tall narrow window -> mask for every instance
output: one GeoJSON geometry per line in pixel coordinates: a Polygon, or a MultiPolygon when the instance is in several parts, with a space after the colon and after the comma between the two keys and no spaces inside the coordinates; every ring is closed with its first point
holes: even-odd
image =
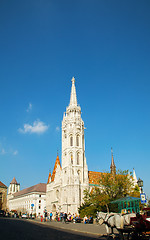
{"type": "Polygon", "coordinates": [[[77,165],[79,165],[79,153],[77,153],[77,165]]]}
{"type": "Polygon", "coordinates": [[[77,135],[76,138],[76,145],[79,146],[79,135],[77,135]]]}
{"type": "Polygon", "coordinates": [[[73,156],[71,152],[71,164],[73,164],[73,156]]]}
{"type": "Polygon", "coordinates": [[[73,136],[71,134],[70,139],[70,146],[73,146],[73,136]]]}

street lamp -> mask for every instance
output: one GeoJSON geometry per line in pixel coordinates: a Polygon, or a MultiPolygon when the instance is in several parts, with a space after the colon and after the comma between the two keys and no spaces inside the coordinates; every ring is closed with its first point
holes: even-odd
{"type": "Polygon", "coordinates": [[[143,180],[142,180],[139,178],[137,182],[138,185],[141,189],[141,194],[143,192],[143,188],[142,190],[143,184],[143,180]]]}

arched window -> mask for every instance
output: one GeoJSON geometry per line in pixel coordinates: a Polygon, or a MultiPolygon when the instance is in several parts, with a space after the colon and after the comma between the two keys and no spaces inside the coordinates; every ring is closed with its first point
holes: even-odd
{"type": "Polygon", "coordinates": [[[79,160],[79,151],[77,154],[77,164],[78,166],[80,161],[79,160]]]}
{"type": "Polygon", "coordinates": [[[73,136],[71,134],[70,139],[70,146],[73,146],[73,136]]]}
{"type": "Polygon", "coordinates": [[[71,155],[71,164],[73,164],[73,154],[71,153],[70,157],[71,155]]]}
{"type": "Polygon", "coordinates": [[[76,146],[79,146],[79,135],[77,135],[76,138],[76,146]]]}

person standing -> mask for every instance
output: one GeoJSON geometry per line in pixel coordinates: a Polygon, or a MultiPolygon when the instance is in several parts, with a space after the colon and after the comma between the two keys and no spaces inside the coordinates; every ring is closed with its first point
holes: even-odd
{"type": "Polygon", "coordinates": [[[50,221],[52,221],[52,216],[53,216],[52,212],[50,212],[50,221]]]}

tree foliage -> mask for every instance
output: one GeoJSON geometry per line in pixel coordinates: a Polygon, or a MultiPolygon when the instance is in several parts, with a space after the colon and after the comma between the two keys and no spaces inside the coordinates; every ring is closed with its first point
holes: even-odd
{"type": "Polygon", "coordinates": [[[97,211],[117,211],[117,210],[113,204],[113,210],[112,208],[111,210],[112,206],[110,202],[128,195],[130,196],[139,197],[139,190],[138,186],[134,187],[133,182],[131,176],[129,176],[128,171],[123,171],[119,170],[116,174],[106,173],[102,173],[99,182],[99,187],[93,187],[91,191],[86,190],[84,193],[84,204],[79,208],[79,212],[82,218],[85,214],[87,215],[91,215],[95,216],[97,211]]]}

